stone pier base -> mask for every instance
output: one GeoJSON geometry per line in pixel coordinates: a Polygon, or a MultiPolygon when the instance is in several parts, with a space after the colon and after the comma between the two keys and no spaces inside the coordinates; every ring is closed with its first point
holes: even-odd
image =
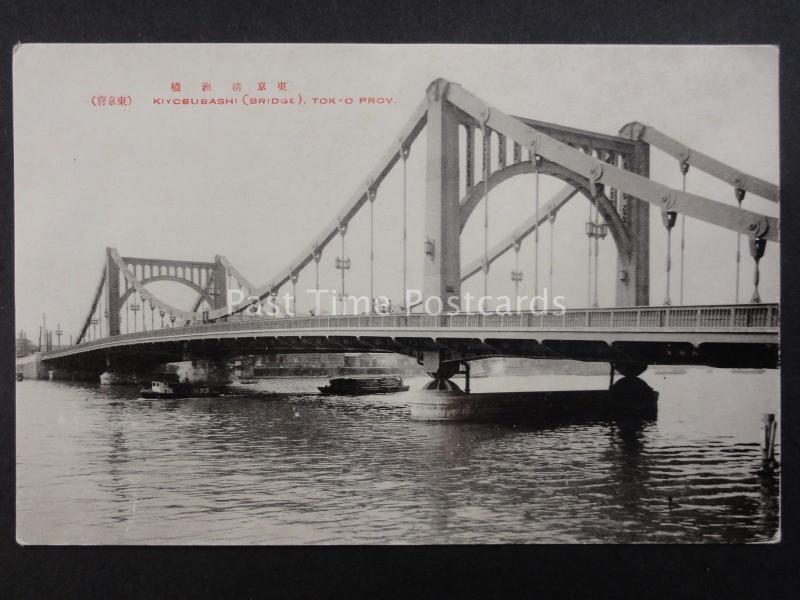
{"type": "Polygon", "coordinates": [[[617,388],[617,384],[609,390],[518,392],[472,394],[450,391],[422,391],[412,398],[410,409],[412,419],[433,421],[522,419],[539,421],[613,417],[620,414],[654,410],[658,394],[641,381],[644,386],[623,385],[617,388]]]}

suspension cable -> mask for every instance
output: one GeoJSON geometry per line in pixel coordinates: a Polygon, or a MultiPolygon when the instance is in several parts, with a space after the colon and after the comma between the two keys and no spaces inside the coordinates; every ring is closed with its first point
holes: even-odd
{"type": "MultiPolygon", "coordinates": [[[[735,299],[735,303],[739,304],[740,276],[741,248],[741,235],[738,231],[736,235],[737,241],[736,258],[735,299]]],[[[745,190],[739,187],[735,187],[735,194],[739,209],[741,209],[742,203],[745,196],[745,190]]]]}
{"type": "Polygon", "coordinates": [[[484,257],[483,262],[484,284],[484,296],[488,296],[488,274],[489,270],[488,249],[488,237],[489,221],[488,208],[489,194],[488,187],[490,152],[490,139],[491,133],[486,127],[484,122],[481,126],[482,136],[482,163],[484,174],[484,257]]]}
{"type": "Polygon", "coordinates": [[[341,290],[342,310],[342,314],[345,314],[346,305],[345,280],[346,263],[345,260],[345,238],[347,226],[343,221],[339,226],[339,231],[341,235],[341,261],[337,265],[341,271],[341,290]]]}
{"type": "MultiPolygon", "coordinates": [[[[683,306],[684,300],[684,267],[685,239],[686,217],[683,212],[681,215],[681,228],[680,251],[680,268],[679,291],[679,303],[683,306]]],[[[686,161],[681,161],[680,166],[682,177],[682,191],[686,193],[686,178],[689,168],[689,163],[686,161]]]]}
{"type": "Polygon", "coordinates": [[[367,193],[370,205],[370,309],[369,311],[371,315],[374,311],[374,239],[374,204],[376,197],[376,189],[370,184],[367,193]]]}
{"type": "Polygon", "coordinates": [[[226,268],[228,298],[226,298],[226,310],[229,311],[233,310],[233,306],[229,305],[228,301],[232,296],[230,292],[233,288],[233,279],[230,270],[226,268]]]}
{"type": "Polygon", "coordinates": [[[101,286],[100,294],[99,311],[99,315],[98,315],[100,326],[100,337],[103,338],[103,314],[104,316],[103,307],[103,292],[104,286],[101,286]]]}
{"type": "Polygon", "coordinates": [[[531,148],[531,160],[535,178],[534,190],[535,198],[535,220],[534,243],[535,254],[534,263],[533,283],[534,289],[534,308],[538,307],[538,281],[539,259],[539,172],[535,148],[531,148]]]}
{"type": "Polygon", "coordinates": [[[314,311],[314,315],[318,315],[321,311],[319,300],[319,265],[321,258],[321,251],[315,243],[312,255],[315,265],[315,295],[316,301],[314,311]]]}
{"type": "Polygon", "coordinates": [[[594,279],[593,298],[592,307],[598,307],[599,305],[598,289],[599,269],[599,232],[600,228],[599,223],[599,209],[596,197],[595,195],[594,210],[595,208],[594,227],[593,235],[594,239],[594,279]]]}
{"type": "Polygon", "coordinates": [[[550,245],[549,254],[550,258],[549,271],[549,280],[550,294],[552,298],[554,291],[554,246],[555,226],[556,212],[554,208],[549,214],[548,217],[550,224],[550,245]]]}
{"type": "MultiPolygon", "coordinates": [[[[516,240],[514,244],[515,256],[515,272],[519,272],[519,253],[520,245],[516,240]]],[[[515,276],[514,280],[515,286],[515,296],[518,297],[518,283],[515,276]]]]}
{"type": "Polygon", "coordinates": [[[592,218],[592,200],[588,199],[589,204],[588,206],[589,210],[588,217],[586,224],[586,233],[588,242],[587,263],[587,301],[586,306],[587,308],[591,306],[592,276],[592,239],[594,230],[594,226],[592,218]]]}
{"type": "MultiPolygon", "coordinates": [[[[146,331],[145,312],[144,310],[145,306],[145,299],[144,295],[140,295],[141,306],[140,311],[141,309],[143,317],[142,320],[142,331],[146,331]]],[[[101,322],[101,338],[102,336],[102,320],[101,322]]],[[[210,307],[208,308],[212,308],[214,307],[210,307]]]]}
{"type": "Polygon", "coordinates": [[[318,294],[319,288],[319,262],[320,262],[319,258],[320,254],[316,251],[314,255],[315,265],[315,289],[318,294]]]}
{"type": "Polygon", "coordinates": [[[409,156],[410,147],[405,145],[401,145],[401,155],[403,162],[403,228],[402,237],[403,253],[403,294],[401,300],[402,305],[406,306],[407,288],[407,160],[409,156]]]}
{"type": "Polygon", "coordinates": [[[759,284],[760,276],[759,263],[764,254],[767,241],[762,238],[750,238],[749,241],[750,253],[754,260],[754,291],[752,296],[750,302],[757,304],[761,302],[759,290],[759,284]]]}

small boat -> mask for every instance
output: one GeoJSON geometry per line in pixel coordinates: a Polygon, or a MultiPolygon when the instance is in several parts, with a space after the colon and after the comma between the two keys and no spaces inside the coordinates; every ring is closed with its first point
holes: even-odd
{"type": "Polygon", "coordinates": [[[330,380],[329,385],[318,388],[321,393],[327,395],[362,395],[399,392],[408,390],[410,386],[404,385],[400,376],[384,376],[380,377],[363,377],[335,378],[330,380]]]}
{"type": "Polygon", "coordinates": [[[171,398],[202,397],[216,397],[220,395],[220,391],[212,388],[207,385],[197,385],[186,382],[155,380],[151,382],[151,387],[142,389],[141,394],[141,398],[160,398],[164,399],[171,398]]]}
{"type": "Polygon", "coordinates": [[[258,379],[248,378],[244,378],[234,381],[235,384],[240,385],[249,385],[257,383],[258,379]]]}

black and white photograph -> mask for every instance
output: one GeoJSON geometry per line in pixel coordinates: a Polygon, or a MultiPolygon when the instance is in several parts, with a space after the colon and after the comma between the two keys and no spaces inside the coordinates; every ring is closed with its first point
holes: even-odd
{"type": "Polygon", "coordinates": [[[169,44],[21,43],[13,52],[14,257],[16,376],[14,408],[16,542],[23,546],[334,546],[536,544],[776,544],[782,540],[781,496],[779,48],[771,45],[169,44]]]}

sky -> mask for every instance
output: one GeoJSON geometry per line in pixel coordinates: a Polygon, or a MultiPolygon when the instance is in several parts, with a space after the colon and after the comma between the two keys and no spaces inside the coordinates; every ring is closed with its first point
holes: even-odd
{"type": "MultiPolygon", "coordinates": [[[[736,168],[774,183],[779,183],[778,49],[760,46],[212,45],[23,45],[16,48],[13,61],[15,195],[15,273],[17,325],[35,339],[45,312],[50,326],[59,322],[66,336],[77,334],[87,314],[108,245],[128,256],[210,261],[222,253],[256,286],[266,282],[284,267],[337,214],[399,134],[431,81],[441,76],[507,113],[613,135],[627,122],[640,121],[736,168]],[[154,98],[239,97],[243,95],[303,99],[305,104],[177,106],[153,103],[154,98]],[[131,98],[131,105],[96,106],[98,96],[131,98]],[[354,104],[314,104],[314,97],[355,98],[354,104]],[[358,104],[361,96],[392,98],[391,104],[358,104]]],[[[734,298],[736,233],[687,219],[684,304],[731,303],[734,298]]],[[[559,214],[554,227],[552,295],[564,295],[566,307],[584,307],[587,300],[586,221],[589,203],[578,195],[559,214]]],[[[375,205],[375,289],[399,302],[402,292],[402,174],[397,168],[380,187],[375,205]]],[[[408,287],[422,287],[425,134],[412,147],[408,165],[408,287]]],[[[533,212],[533,175],[514,177],[491,192],[489,244],[499,240],[533,212]]],[[[345,253],[353,260],[346,285],[350,294],[369,293],[369,216],[364,209],[349,226],[345,253]]],[[[657,207],[651,207],[651,304],[661,304],[665,294],[666,237],[657,207]]],[[[599,305],[613,306],[616,251],[610,236],[600,243],[599,305]]],[[[732,187],[690,168],[686,191],[735,205],[732,187]]],[[[762,301],[778,301],[779,244],[769,243],[761,262],[762,301]]],[[[482,209],[478,209],[462,233],[462,265],[482,255],[482,209]]],[[[652,149],[650,178],[679,189],[682,181],[676,160],[652,149]]],[[[491,295],[511,294],[512,252],[495,262],[488,278],[491,295]]],[[[338,288],[337,244],[324,254],[320,267],[320,288],[338,288]]],[[[175,284],[159,283],[150,289],[164,300],[188,310],[194,297],[175,284]]],[[[535,244],[527,239],[520,250],[521,293],[532,285],[535,244]]],[[[550,229],[544,226],[539,241],[539,286],[549,285],[550,229]]],[[[752,293],[753,264],[743,239],[740,300],[747,301],[752,293]]],[[[671,299],[677,304],[680,229],[673,230],[671,299]]],[[[743,207],[777,217],[778,205],[748,194],[743,207]]],[[[556,179],[540,177],[542,204],[564,185],[556,179]]],[[[310,266],[299,276],[298,291],[314,286],[314,269],[310,266]]],[[[480,295],[484,283],[480,274],[467,281],[462,291],[480,295]]],[[[298,311],[310,308],[314,297],[299,293],[298,311]]]]}

